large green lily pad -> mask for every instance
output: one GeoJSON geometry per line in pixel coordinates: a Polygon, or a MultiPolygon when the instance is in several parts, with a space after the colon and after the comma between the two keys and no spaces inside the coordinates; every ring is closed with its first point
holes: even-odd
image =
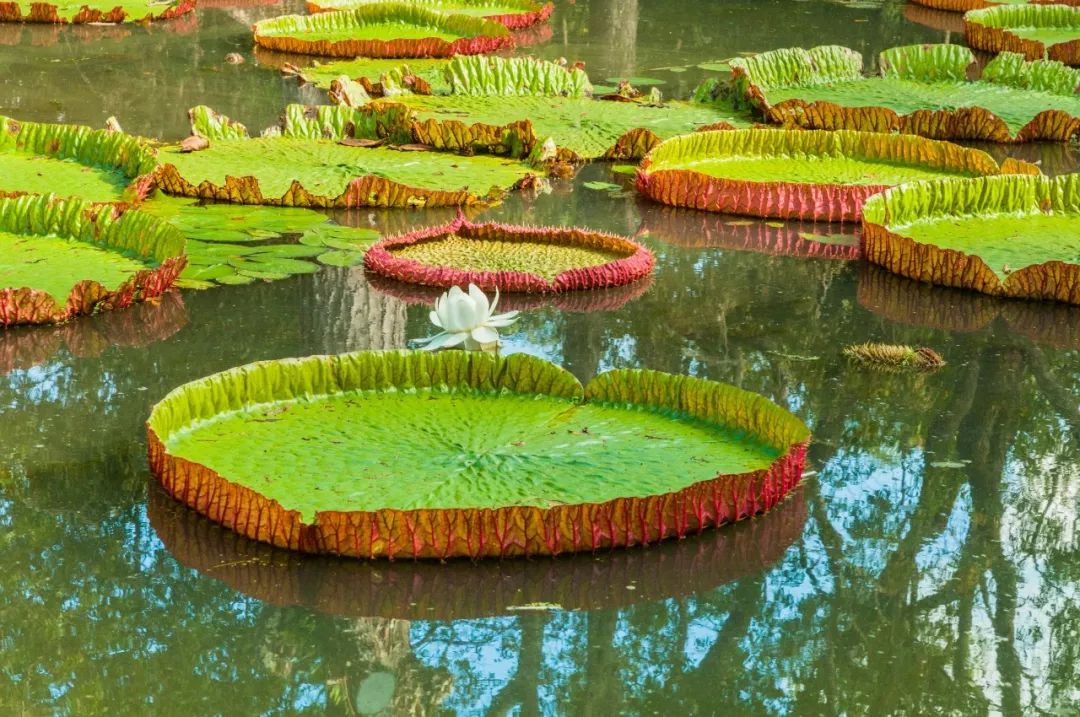
{"type": "MultiPolygon", "coordinates": [[[[403,135],[440,149],[493,152],[515,156],[527,155],[548,139],[552,139],[562,159],[639,159],[662,139],[708,127],[749,126],[748,118],[731,107],[712,101],[672,102],[598,100],[588,96],[592,89],[587,76],[581,69],[568,69],[554,63],[520,58],[456,57],[444,69],[444,80],[449,89],[445,94],[424,95],[404,93],[365,104],[360,108],[365,115],[379,119],[366,122],[388,136],[403,135]]],[[[345,94],[339,85],[333,88],[335,98],[345,94]]]]}
{"type": "MultiPolygon", "coordinates": [[[[553,9],[553,5],[532,0],[411,0],[412,2],[439,12],[484,18],[502,24],[511,29],[521,29],[547,20],[553,9]]],[[[310,13],[316,13],[361,7],[384,2],[386,0],[307,0],[307,8],[310,13]]]]}
{"type": "Polygon", "coordinates": [[[1054,300],[1080,305],[1080,174],[1052,178],[1029,176],[990,177],[964,181],[939,181],[899,187],[867,202],[864,217],[864,253],[869,260],[909,278],[997,295],[1054,300]]]}
{"type": "Polygon", "coordinates": [[[1060,61],[1069,65],[1080,65],[1080,8],[1061,5],[1027,4],[1023,5],[1003,5],[970,12],[964,15],[965,39],[972,47],[992,52],[1008,51],[1021,53],[1029,60],[1047,59],[1060,61]]]}
{"type": "Polygon", "coordinates": [[[148,176],[155,164],[152,151],[137,139],[121,132],[94,130],[86,126],[25,122],[0,116],[0,196],[50,193],[98,202],[138,199],[147,191],[150,183],[148,176]]]}
{"type": "MultiPolygon", "coordinates": [[[[910,136],[840,131],[785,132],[767,129],[689,134],[664,142],[649,154],[638,173],[637,189],[647,196],[664,204],[753,216],[836,221],[857,220],[864,199],[889,187],[908,182],[945,177],[972,177],[1001,173],[1001,169],[989,154],[950,143],[910,136]]],[[[1008,171],[1039,172],[1033,165],[1009,162],[1008,171]]]]}
{"type": "Polygon", "coordinates": [[[778,50],[731,62],[736,92],[773,123],[812,129],[851,129],[869,131],[896,131],[941,139],[975,139],[999,142],[1066,141],[1080,133],[1080,72],[1053,61],[1025,61],[1021,55],[1004,52],[987,65],[975,81],[966,75],[975,58],[969,49],[954,45],[923,45],[892,48],[879,55],[880,76],[864,78],[862,58],[856,51],[836,46],[778,50]]]}
{"type": "Polygon", "coordinates": [[[326,207],[388,206],[447,206],[473,204],[499,196],[504,191],[515,187],[532,174],[530,167],[520,162],[485,156],[468,157],[442,152],[415,152],[383,147],[367,148],[342,143],[364,134],[364,128],[353,121],[364,119],[348,108],[287,106],[281,136],[249,138],[244,127],[204,108],[192,109],[193,131],[209,139],[210,148],[185,154],[177,144],[159,149],[158,183],[166,193],[243,204],[326,207]]]}
{"type": "Polygon", "coordinates": [[[11,0],[0,3],[0,22],[32,22],[64,24],[142,22],[175,18],[193,11],[195,7],[195,0],[174,0],[162,2],[153,0],[63,0],[59,2],[40,2],[36,0],[11,0]]]}
{"type": "Polygon", "coordinates": [[[185,265],[184,240],[175,230],[150,216],[134,210],[122,212],[109,206],[93,206],[74,199],[60,199],[54,196],[29,195],[0,200],[0,327],[17,324],[60,322],[78,314],[127,306],[136,301],[157,296],[169,288],[185,265]]]}
{"type": "Polygon", "coordinates": [[[641,543],[744,517],[770,507],[799,480],[808,432],[799,420],[761,397],[727,385],[647,371],[612,371],[583,388],[570,374],[542,360],[522,355],[503,358],[477,353],[374,352],[253,364],[182,386],[156,406],[148,422],[152,468],[169,492],[203,513],[251,537],[300,550],[365,556],[448,557],[548,553],[641,543]]]}
{"type": "Polygon", "coordinates": [[[338,57],[412,58],[439,57],[490,52],[514,46],[510,31],[502,24],[464,15],[447,15],[412,3],[376,3],[352,9],[304,16],[291,14],[255,23],[254,30],[256,44],[276,51],[338,57]]]}

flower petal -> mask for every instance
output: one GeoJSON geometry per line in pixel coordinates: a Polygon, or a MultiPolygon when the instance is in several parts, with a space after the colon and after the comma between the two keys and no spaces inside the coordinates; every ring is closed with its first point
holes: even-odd
{"type": "Polygon", "coordinates": [[[424,346],[424,350],[429,351],[434,351],[443,348],[455,346],[466,340],[470,336],[466,333],[453,333],[443,332],[430,339],[428,344],[424,346]]]}
{"type": "Polygon", "coordinates": [[[474,303],[474,310],[477,323],[481,323],[487,318],[490,313],[489,303],[487,298],[483,291],[473,283],[470,283],[468,288],[469,294],[474,303]]]}
{"type": "Polygon", "coordinates": [[[429,316],[431,323],[440,328],[445,328],[439,316],[437,311],[432,311],[429,316]]]}
{"type": "Polygon", "coordinates": [[[485,325],[483,326],[479,326],[471,330],[471,337],[481,345],[498,341],[499,335],[498,331],[491,327],[485,325]]]}

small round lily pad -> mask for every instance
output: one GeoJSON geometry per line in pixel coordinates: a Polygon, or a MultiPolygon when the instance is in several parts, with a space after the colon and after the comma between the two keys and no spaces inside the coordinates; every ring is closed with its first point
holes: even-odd
{"type": "Polygon", "coordinates": [[[985,152],[915,136],[843,131],[782,131],[754,129],[695,133],[670,139],[649,152],[637,175],[637,191],[663,204],[760,217],[833,221],[857,221],[865,198],[902,183],[937,178],[966,178],[1010,172],[1038,173],[1036,166],[1009,160],[1001,167],[985,152]]]}
{"type": "Polygon", "coordinates": [[[1052,178],[1037,176],[1007,176],[920,183],[895,188],[867,202],[863,220],[863,253],[868,260],[898,274],[921,281],[1002,296],[1053,300],[1080,305],[1080,175],[1073,174],[1052,178]]]}
{"type": "Polygon", "coordinates": [[[376,3],[352,9],[308,15],[288,15],[257,22],[254,27],[255,43],[261,47],[284,52],[336,57],[410,58],[449,57],[459,54],[480,54],[513,47],[511,32],[502,24],[476,17],[444,14],[415,3],[376,3]]]}
{"type": "Polygon", "coordinates": [[[251,538],[300,551],[364,557],[450,558],[550,554],[635,545],[692,533],[769,510],[799,482],[810,433],[800,420],[762,397],[725,384],[650,371],[618,370],[602,374],[583,387],[569,372],[527,354],[501,357],[475,352],[362,352],[251,364],[181,386],[155,406],[147,423],[151,469],[169,494],[208,517],[251,538]]]}
{"type": "Polygon", "coordinates": [[[594,289],[630,284],[650,275],[654,262],[652,254],[644,247],[629,239],[610,234],[575,228],[525,227],[493,223],[473,224],[460,215],[454,222],[383,240],[372,246],[365,255],[365,265],[370,271],[401,281],[439,287],[464,286],[472,283],[485,290],[533,293],[561,292],[582,289],[594,289]]]}
{"type": "Polygon", "coordinates": [[[0,200],[0,327],[22,324],[62,322],[76,315],[126,307],[132,303],[158,296],[170,288],[185,265],[184,240],[173,228],[142,212],[55,198],[51,196],[30,195],[0,200]]]}

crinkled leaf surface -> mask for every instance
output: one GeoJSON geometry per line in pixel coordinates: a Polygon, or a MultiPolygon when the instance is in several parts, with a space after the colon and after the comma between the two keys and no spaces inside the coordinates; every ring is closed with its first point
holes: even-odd
{"type": "Polygon", "coordinates": [[[184,179],[196,186],[205,180],[222,186],[227,176],[255,176],[264,196],[281,196],[296,179],[310,192],[328,196],[339,196],[353,179],[370,175],[379,176],[411,187],[434,190],[455,191],[467,188],[479,195],[486,195],[493,187],[510,188],[528,174],[529,168],[521,163],[486,156],[466,157],[444,153],[427,152],[407,153],[384,148],[359,148],[340,145],[332,141],[281,137],[213,142],[208,150],[183,154],[177,147],[164,147],[159,154],[160,161],[174,165],[184,179]]]}
{"type": "MultiPolygon", "coordinates": [[[[452,14],[459,14],[477,17],[487,17],[534,12],[540,8],[542,4],[527,0],[413,0],[411,1],[437,11],[452,14]]],[[[315,5],[323,11],[347,9],[379,3],[387,0],[310,0],[309,5],[315,5]]]]}
{"type": "Polygon", "coordinates": [[[22,152],[6,152],[0,148],[0,192],[53,193],[63,196],[74,196],[88,201],[99,202],[119,201],[123,199],[125,189],[130,181],[121,170],[86,166],[72,159],[63,159],[22,152]]]}
{"type": "Polygon", "coordinates": [[[57,236],[29,236],[0,231],[0,287],[28,287],[47,292],[62,306],[75,284],[84,280],[95,280],[109,290],[115,290],[137,272],[148,268],[147,264],[119,253],[67,237],[57,236]]]}
{"type": "Polygon", "coordinates": [[[415,110],[417,120],[459,120],[467,124],[480,123],[501,127],[520,120],[531,120],[536,136],[542,140],[551,136],[560,148],[565,148],[586,159],[602,157],[621,136],[634,129],[648,129],[664,139],[718,122],[727,122],[735,126],[751,126],[748,118],[710,104],[683,102],[670,102],[658,107],[636,102],[615,102],[583,98],[555,97],[474,97],[468,96],[412,95],[396,97],[386,101],[401,103],[415,110]]]}
{"type": "Polygon", "coordinates": [[[170,453],[205,465],[223,476],[301,512],[309,523],[317,511],[438,508],[490,508],[513,505],[548,506],[668,493],[717,476],[766,468],[793,442],[806,439],[805,426],[762,399],[730,387],[700,382],[723,395],[707,403],[740,411],[741,426],[728,425],[717,417],[693,417],[653,402],[674,399],[684,378],[631,372],[600,376],[590,402],[581,402],[581,386],[568,374],[531,356],[497,359],[452,352],[430,357],[413,354],[359,354],[260,364],[213,376],[178,389],[156,408],[150,422],[170,453]],[[620,396],[614,401],[599,400],[603,396],[620,396]]]}
{"type": "Polygon", "coordinates": [[[391,253],[398,257],[413,260],[432,267],[452,267],[461,271],[482,272],[523,272],[538,275],[550,281],[566,270],[600,265],[623,258],[628,254],[592,247],[557,244],[536,240],[522,240],[504,241],[488,239],[480,240],[464,238],[452,233],[438,238],[392,249],[391,253]]]}

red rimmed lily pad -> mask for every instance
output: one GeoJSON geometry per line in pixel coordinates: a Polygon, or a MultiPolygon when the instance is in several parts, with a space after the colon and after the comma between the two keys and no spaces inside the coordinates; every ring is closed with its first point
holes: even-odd
{"type": "Polygon", "coordinates": [[[651,151],[638,170],[636,187],[644,195],[663,204],[734,214],[785,219],[851,221],[859,219],[863,202],[870,196],[902,183],[941,177],[967,178],[1011,171],[1037,174],[1037,167],[1008,159],[1001,168],[987,153],[917,136],[841,131],[788,131],[756,129],[697,133],[668,140],[651,151]]]}
{"type": "MultiPolygon", "coordinates": [[[[439,12],[479,17],[501,24],[512,30],[523,29],[548,20],[553,10],[552,2],[543,3],[532,0],[413,0],[413,3],[439,12]]],[[[386,0],[308,0],[307,7],[309,13],[318,13],[356,8],[380,3],[386,0]]]]}
{"type": "Polygon", "coordinates": [[[250,538],[305,552],[388,558],[510,557],[626,547],[694,533],[770,509],[797,484],[802,472],[809,432],[799,419],[762,397],[725,384],[650,371],[620,370],[603,373],[583,388],[572,375],[543,360],[523,355],[501,357],[475,352],[363,352],[252,364],[181,386],[156,405],[147,423],[151,469],[170,494],[206,516],[250,538]],[[236,451],[237,441],[261,450],[236,451]]]}
{"type": "Polygon", "coordinates": [[[513,47],[511,32],[504,25],[481,18],[438,13],[420,5],[401,3],[377,3],[353,9],[304,16],[298,15],[281,16],[256,23],[254,27],[255,41],[257,45],[276,51],[336,57],[408,58],[449,57],[459,54],[480,54],[513,47]]]}
{"type": "Polygon", "coordinates": [[[1080,65],[1080,8],[1063,5],[1026,4],[1022,5],[1001,5],[967,13],[964,17],[964,29],[966,42],[975,48],[991,52],[1014,52],[1022,54],[1029,60],[1050,59],[1069,65],[1080,65]]]}
{"type": "Polygon", "coordinates": [[[141,141],[122,132],[94,129],[79,125],[26,122],[0,116],[0,197],[27,194],[52,194],[77,197],[91,202],[139,201],[153,188],[152,172],[156,164],[152,150],[141,141]]]}
{"type": "Polygon", "coordinates": [[[0,326],[61,322],[77,315],[123,308],[135,302],[157,297],[170,288],[185,265],[184,240],[173,228],[148,215],[134,210],[124,211],[108,205],[90,205],[77,200],[60,199],[50,195],[0,199],[0,326]]]}
{"type": "Polygon", "coordinates": [[[867,202],[863,218],[863,246],[866,259],[902,276],[939,285],[969,289],[997,296],[1053,300],[1080,305],[1080,175],[1073,174],[1052,178],[1037,176],[1009,176],[918,183],[895,188],[867,202]]]}
{"type": "Polygon", "coordinates": [[[172,19],[192,12],[195,8],[196,0],[174,0],[163,2],[151,0],[67,0],[63,2],[44,2],[36,0],[16,0],[9,2],[0,2],[0,22],[24,22],[66,24],[101,23],[130,23],[172,19]]]}
{"type": "Polygon", "coordinates": [[[459,216],[453,223],[381,240],[365,253],[364,264],[368,270],[400,281],[438,287],[476,285],[484,290],[530,293],[553,293],[628,285],[647,277],[652,271],[654,260],[650,251],[632,240],[611,234],[576,228],[514,226],[495,223],[475,224],[459,216]]]}
{"type": "Polygon", "coordinates": [[[956,45],[915,45],[888,49],[878,57],[879,75],[864,77],[862,56],[856,51],[838,46],[781,49],[731,61],[733,83],[737,93],[771,123],[808,129],[838,129],[915,134],[936,139],[966,139],[999,142],[1066,141],[1080,133],[1080,99],[1075,91],[1080,84],[1080,72],[1057,62],[1040,60],[1027,62],[1021,54],[1002,53],[984,68],[975,80],[967,75],[975,60],[972,50],[956,45]]]}

